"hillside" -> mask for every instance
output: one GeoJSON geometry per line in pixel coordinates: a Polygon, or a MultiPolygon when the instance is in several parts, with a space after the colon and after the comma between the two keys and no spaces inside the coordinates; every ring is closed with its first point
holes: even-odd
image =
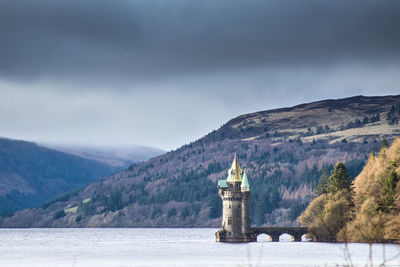
{"type": "Polygon", "coordinates": [[[251,193],[251,221],[253,225],[294,225],[297,217],[311,199],[313,191],[324,168],[330,171],[338,160],[344,162],[353,178],[358,175],[370,152],[378,150],[383,139],[392,140],[400,133],[398,122],[400,115],[400,96],[372,97],[358,96],[344,99],[327,100],[285,108],[253,113],[240,116],[229,121],[219,129],[194,142],[143,163],[131,165],[128,169],[91,184],[82,190],[68,195],[48,205],[43,209],[24,210],[12,217],[3,219],[0,224],[9,227],[144,227],[215,227],[220,224],[220,208],[221,202],[217,194],[216,181],[224,178],[233,158],[234,147],[238,147],[238,156],[241,166],[246,169],[249,178],[251,193]]]}
{"type": "Polygon", "coordinates": [[[63,153],[39,146],[32,142],[20,141],[1,138],[0,141],[0,214],[9,213],[26,208],[40,206],[46,201],[56,196],[82,187],[116,171],[117,168],[91,160],[63,153]]]}

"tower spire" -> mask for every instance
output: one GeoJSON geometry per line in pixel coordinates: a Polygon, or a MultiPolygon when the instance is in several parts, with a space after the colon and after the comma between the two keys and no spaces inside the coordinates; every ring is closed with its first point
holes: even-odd
{"type": "Polygon", "coordinates": [[[241,185],[241,190],[244,191],[250,191],[249,184],[245,170],[243,172],[243,177],[241,185]]]}
{"type": "Polygon", "coordinates": [[[235,181],[239,181],[243,180],[241,178],[241,171],[238,160],[237,161],[237,156],[235,151],[235,159],[234,157],[235,165],[235,181]]]}
{"type": "Polygon", "coordinates": [[[235,145],[235,150],[234,159],[232,163],[231,167],[228,171],[228,176],[227,181],[230,182],[241,182],[242,180],[242,176],[243,170],[240,169],[240,166],[237,158],[236,147],[235,145]]]}

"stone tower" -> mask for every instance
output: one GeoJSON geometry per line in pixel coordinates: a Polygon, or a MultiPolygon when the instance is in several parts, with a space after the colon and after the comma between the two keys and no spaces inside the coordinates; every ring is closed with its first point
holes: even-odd
{"type": "Polygon", "coordinates": [[[254,240],[250,226],[249,214],[250,194],[250,190],[248,180],[245,172],[240,168],[236,153],[231,167],[228,171],[228,175],[226,180],[219,180],[218,183],[219,194],[223,202],[223,215],[222,228],[216,232],[216,241],[221,242],[250,242],[254,240]]]}

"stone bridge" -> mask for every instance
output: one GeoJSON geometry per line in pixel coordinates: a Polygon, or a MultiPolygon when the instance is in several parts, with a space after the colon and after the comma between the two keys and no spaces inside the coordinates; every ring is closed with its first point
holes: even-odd
{"type": "Polygon", "coordinates": [[[301,241],[301,237],[305,234],[307,233],[307,227],[253,227],[251,228],[253,236],[256,242],[257,236],[261,234],[265,234],[269,235],[272,239],[272,241],[279,241],[279,237],[283,234],[288,234],[292,236],[292,241],[301,241]]]}

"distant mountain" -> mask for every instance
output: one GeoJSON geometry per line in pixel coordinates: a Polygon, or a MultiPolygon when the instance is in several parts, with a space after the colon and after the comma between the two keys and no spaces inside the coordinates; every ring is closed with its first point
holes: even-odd
{"type": "Polygon", "coordinates": [[[334,100],[327,100],[286,108],[257,112],[240,116],[229,121],[219,129],[194,142],[140,164],[133,164],[128,169],[91,184],[79,191],[70,194],[51,203],[43,209],[35,209],[18,212],[15,216],[1,219],[0,225],[10,227],[101,227],[105,226],[126,227],[216,227],[220,225],[221,201],[217,194],[216,180],[224,179],[233,158],[235,145],[241,167],[245,169],[250,182],[251,198],[251,222],[255,225],[295,225],[294,221],[312,198],[314,189],[324,168],[329,171],[338,160],[344,162],[352,177],[357,176],[371,151],[378,152],[382,139],[392,140],[400,134],[399,120],[400,116],[400,96],[371,97],[357,96],[349,98],[334,100]]]}
{"type": "Polygon", "coordinates": [[[41,206],[45,201],[53,198],[56,196],[79,188],[106,176],[121,169],[106,164],[42,147],[32,142],[20,141],[2,138],[0,138],[0,214],[7,214],[25,208],[41,206]]]}
{"type": "Polygon", "coordinates": [[[51,149],[54,149],[66,153],[89,159],[98,161],[105,164],[115,167],[126,168],[130,165],[134,163],[138,163],[146,161],[153,157],[158,156],[166,152],[162,150],[157,148],[142,146],[127,146],[123,147],[119,146],[103,146],[105,147],[97,146],[90,146],[68,145],[40,144],[51,149]]]}

